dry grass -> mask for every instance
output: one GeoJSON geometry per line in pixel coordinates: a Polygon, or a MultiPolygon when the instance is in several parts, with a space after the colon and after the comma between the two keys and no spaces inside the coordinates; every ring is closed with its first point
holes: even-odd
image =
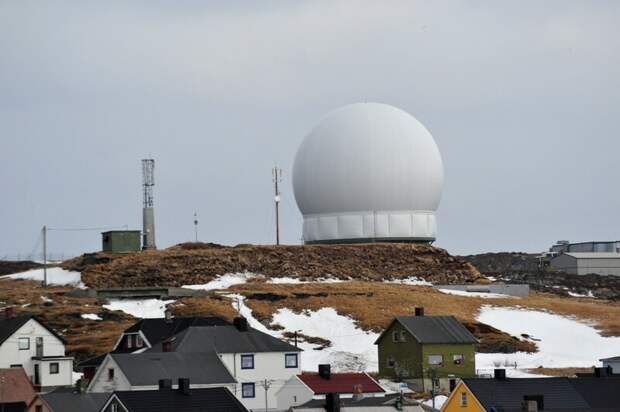
{"type": "Polygon", "coordinates": [[[527,370],[527,372],[544,376],[563,377],[575,377],[577,373],[592,373],[594,369],[590,368],[535,368],[527,370]]]}

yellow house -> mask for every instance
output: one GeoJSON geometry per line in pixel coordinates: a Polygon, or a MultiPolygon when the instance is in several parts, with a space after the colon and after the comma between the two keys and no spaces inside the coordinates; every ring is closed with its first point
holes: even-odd
{"type": "Polygon", "coordinates": [[[445,401],[441,410],[443,412],[486,412],[486,410],[474,395],[462,379],[456,386],[446,401],[445,401]]]}

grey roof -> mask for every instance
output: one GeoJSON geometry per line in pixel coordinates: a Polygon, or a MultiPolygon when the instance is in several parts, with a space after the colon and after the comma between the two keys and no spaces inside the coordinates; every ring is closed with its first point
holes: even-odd
{"type": "Polygon", "coordinates": [[[581,395],[591,408],[590,410],[600,412],[607,412],[618,411],[620,408],[620,378],[616,377],[606,377],[602,378],[596,377],[582,377],[578,378],[569,379],[570,383],[577,392],[581,395]]]}
{"type": "Polygon", "coordinates": [[[125,354],[111,353],[110,355],[118,365],[132,386],[143,386],[158,385],[159,379],[172,379],[174,383],[180,378],[189,378],[192,384],[223,384],[236,382],[215,351],[195,353],[162,352],[158,353],[148,352],[137,354],[133,353],[125,354]]]}
{"type": "Polygon", "coordinates": [[[599,360],[601,361],[620,361],[620,356],[614,356],[616,357],[612,357],[601,359],[599,360]]]}
{"type": "Polygon", "coordinates": [[[109,393],[82,393],[77,392],[72,388],[68,389],[59,389],[49,393],[41,395],[41,398],[50,406],[53,411],[69,411],[92,412],[99,412],[103,405],[110,395],[109,393]]]}
{"type": "MultiPolygon", "coordinates": [[[[391,395],[372,397],[365,397],[360,400],[354,400],[351,398],[340,398],[340,404],[347,410],[353,410],[357,408],[366,411],[394,411],[396,410],[394,406],[396,401],[400,396],[399,394],[389,394],[391,395]]],[[[320,410],[325,411],[325,399],[314,399],[298,406],[292,407],[293,410],[298,410],[302,411],[311,410],[320,410]]],[[[404,406],[414,410],[421,410],[419,401],[410,400],[405,398],[404,406]]]]}
{"type": "Polygon", "coordinates": [[[214,317],[176,317],[169,320],[164,318],[142,319],[124,331],[124,333],[133,333],[141,331],[152,346],[192,326],[211,327],[226,326],[231,324],[222,318],[214,317]]]}
{"type": "Polygon", "coordinates": [[[591,410],[589,405],[586,401],[573,387],[568,378],[520,378],[500,380],[496,379],[474,378],[470,379],[463,379],[463,381],[486,410],[493,408],[506,412],[521,412],[524,395],[542,395],[544,399],[544,411],[557,412],[582,411],[591,410]]]}
{"type": "Polygon", "coordinates": [[[579,259],[609,259],[611,258],[620,259],[620,253],[612,252],[567,252],[563,254],[579,259]]]}
{"type": "MultiPolygon", "coordinates": [[[[420,343],[460,344],[473,344],[479,342],[454,316],[401,316],[394,319],[398,322],[420,343]]],[[[387,328],[377,341],[391,328],[387,328]]]]}
{"type": "Polygon", "coordinates": [[[167,412],[171,411],[180,412],[247,412],[247,410],[241,403],[228,389],[219,387],[217,388],[191,389],[188,395],[182,393],[177,390],[122,391],[118,391],[113,394],[130,412],[167,412]]]}
{"type": "Polygon", "coordinates": [[[0,345],[16,332],[20,328],[25,324],[31,319],[33,319],[46,329],[53,335],[66,344],[66,341],[52,329],[35,316],[31,315],[22,315],[9,318],[0,319],[0,345]]]}
{"type": "MultiPolygon", "coordinates": [[[[219,353],[236,353],[247,352],[251,353],[264,352],[296,352],[301,350],[295,346],[252,328],[250,328],[246,331],[240,331],[234,326],[200,327],[191,326],[187,328],[170,339],[172,343],[173,351],[178,352],[199,352],[216,350],[219,353]]],[[[162,352],[162,345],[156,345],[146,352],[162,352]]]]}

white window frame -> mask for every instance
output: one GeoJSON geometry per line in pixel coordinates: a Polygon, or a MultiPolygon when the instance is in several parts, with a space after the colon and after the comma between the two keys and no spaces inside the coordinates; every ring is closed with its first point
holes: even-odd
{"type": "Polygon", "coordinates": [[[286,354],[285,355],[285,368],[289,369],[292,368],[298,368],[299,366],[299,358],[298,353],[288,353],[286,354]],[[289,361],[288,363],[289,358],[292,359],[294,358],[295,360],[295,364],[293,365],[289,365],[289,361]]]}
{"type": "Polygon", "coordinates": [[[28,337],[18,337],[18,350],[30,350],[30,338],[28,337]],[[25,347],[22,347],[22,343],[24,342],[26,343],[25,347]]]}
{"type": "Polygon", "coordinates": [[[133,335],[129,334],[127,335],[126,336],[126,348],[128,349],[132,349],[132,340],[133,335]]]}
{"type": "Polygon", "coordinates": [[[59,362],[50,362],[49,365],[48,370],[49,368],[49,374],[52,375],[59,374],[60,372],[60,366],[59,362]],[[52,366],[55,365],[56,369],[56,370],[54,373],[52,370],[52,366]]]}
{"type": "Polygon", "coordinates": [[[461,392],[460,402],[460,406],[463,407],[467,407],[468,405],[468,400],[467,393],[465,392],[461,392]]]}
{"type": "Polygon", "coordinates": [[[456,365],[460,366],[464,364],[465,358],[464,360],[464,355],[460,354],[453,354],[453,363],[456,365]]]}
{"type": "Polygon", "coordinates": [[[136,347],[138,348],[142,348],[144,345],[144,340],[143,340],[141,335],[139,334],[137,334],[136,337],[136,347]]]}
{"type": "Polygon", "coordinates": [[[389,355],[386,359],[386,367],[392,369],[396,367],[396,361],[394,356],[393,355],[389,355]]]}
{"type": "Polygon", "coordinates": [[[393,331],[392,332],[392,338],[393,342],[400,342],[400,331],[396,330],[395,330],[393,331]]]}
{"type": "Polygon", "coordinates": [[[429,355],[428,356],[428,364],[431,366],[442,366],[444,362],[443,359],[443,355],[439,354],[431,354],[429,355]],[[440,358],[440,359],[439,363],[433,362],[431,362],[431,358],[432,358],[435,357],[440,358]]]}

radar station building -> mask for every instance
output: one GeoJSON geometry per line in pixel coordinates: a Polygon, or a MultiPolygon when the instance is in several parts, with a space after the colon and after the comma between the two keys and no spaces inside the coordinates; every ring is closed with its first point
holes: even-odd
{"type": "Polygon", "coordinates": [[[330,113],[305,137],[296,154],[293,169],[293,185],[296,202],[303,216],[303,240],[305,244],[326,243],[409,242],[431,243],[436,239],[437,231],[436,212],[441,198],[444,175],[440,152],[430,132],[410,114],[393,106],[377,103],[358,103],[342,107],[330,113]]]}

